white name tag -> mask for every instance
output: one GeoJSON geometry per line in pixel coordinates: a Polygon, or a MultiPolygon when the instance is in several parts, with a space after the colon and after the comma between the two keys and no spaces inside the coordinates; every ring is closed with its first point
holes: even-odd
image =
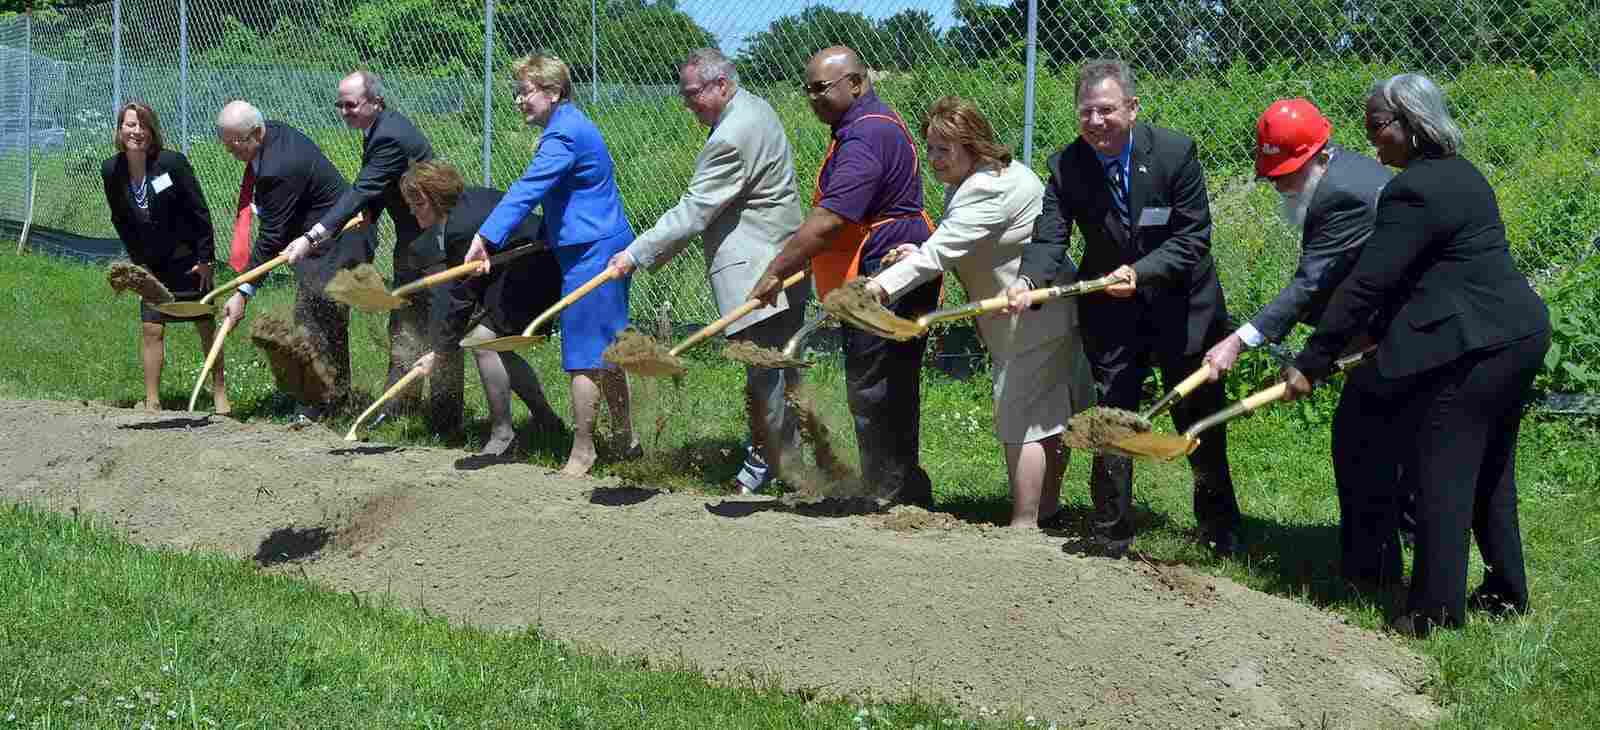
{"type": "Polygon", "coordinates": [[[1169,221],[1171,213],[1171,207],[1158,207],[1156,208],[1144,208],[1141,212],[1139,223],[1139,227],[1152,226],[1160,226],[1167,225],[1169,221]]]}
{"type": "Polygon", "coordinates": [[[259,210],[256,204],[253,202],[249,205],[253,215],[259,216],[259,210]]]}
{"type": "Polygon", "coordinates": [[[159,176],[151,180],[151,188],[156,193],[162,192],[173,185],[172,181],[169,174],[164,173],[159,176]]]}

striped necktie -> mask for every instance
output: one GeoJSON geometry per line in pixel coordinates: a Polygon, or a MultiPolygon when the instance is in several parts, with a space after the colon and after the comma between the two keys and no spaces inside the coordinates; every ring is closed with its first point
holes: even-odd
{"type": "Polygon", "coordinates": [[[1106,165],[1106,173],[1114,204],[1120,216],[1125,227],[1131,226],[1127,182],[1120,157],[1109,161],[1106,165]]]}

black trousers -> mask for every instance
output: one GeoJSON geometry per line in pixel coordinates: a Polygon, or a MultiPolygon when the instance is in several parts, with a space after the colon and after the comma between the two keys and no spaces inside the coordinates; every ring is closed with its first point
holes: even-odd
{"type": "MultiPolygon", "coordinates": [[[[920,374],[928,337],[924,336],[904,342],[883,339],[845,325],[843,340],[848,404],[853,417],[864,482],[886,499],[932,507],[932,481],[919,464],[920,432],[920,374]]],[[[914,319],[936,307],[942,281],[935,280],[906,293],[891,309],[904,318],[914,319]]]]}
{"type": "MultiPolygon", "coordinates": [[[[1204,365],[1204,351],[1188,355],[1156,347],[1154,342],[1126,337],[1099,337],[1085,328],[1084,343],[1099,395],[1100,405],[1138,412],[1144,395],[1144,385],[1154,366],[1160,369],[1164,384],[1169,388],[1204,365]]],[[[1197,449],[1187,457],[1194,476],[1193,509],[1202,532],[1236,528],[1241,519],[1227,458],[1226,425],[1220,425],[1205,432],[1197,449]]],[[[1133,463],[1126,457],[1096,454],[1091,469],[1090,488],[1095,507],[1095,519],[1101,529],[1131,536],[1131,527],[1127,522],[1133,499],[1133,463]]],[[[1179,433],[1201,419],[1220,410],[1225,404],[1225,377],[1202,385],[1172,406],[1169,413],[1179,433]]],[[[1223,338],[1226,323],[1219,319],[1205,338],[1208,347],[1223,338]]]]}
{"type": "Polygon", "coordinates": [[[1369,588],[1397,584],[1403,578],[1401,545],[1396,531],[1414,494],[1410,480],[1415,477],[1414,470],[1403,465],[1411,454],[1402,431],[1403,414],[1397,410],[1397,399],[1382,387],[1374,365],[1355,368],[1347,373],[1333,419],[1331,454],[1340,509],[1341,573],[1345,580],[1369,588]]]}
{"type": "MultiPolygon", "coordinates": [[[[1458,625],[1464,621],[1469,559],[1469,529],[1487,566],[1481,590],[1503,602],[1526,607],[1528,595],[1516,500],[1515,451],[1521,419],[1533,382],[1551,340],[1548,331],[1486,351],[1470,353],[1451,363],[1407,379],[1410,387],[1399,400],[1396,411],[1408,417],[1400,424],[1411,452],[1407,466],[1414,464],[1417,495],[1415,553],[1406,611],[1420,614],[1443,626],[1458,625]]],[[[1374,532],[1390,537],[1395,533],[1398,509],[1371,510],[1369,518],[1380,521],[1374,532]]]]}
{"type": "MultiPolygon", "coordinates": [[[[406,306],[391,312],[388,324],[390,355],[386,387],[396,382],[408,372],[419,358],[431,350],[431,333],[445,314],[445,303],[441,298],[443,288],[437,287],[411,296],[406,306]]],[[[460,430],[464,416],[464,352],[458,350],[437,356],[430,379],[425,417],[435,433],[448,434],[460,430]]],[[[409,390],[396,397],[395,406],[400,411],[415,411],[423,404],[419,390],[409,390]]],[[[416,280],[429,273],[425,270],[397,270],[394,275],[394,286],[398,287],[416,280]]]]}

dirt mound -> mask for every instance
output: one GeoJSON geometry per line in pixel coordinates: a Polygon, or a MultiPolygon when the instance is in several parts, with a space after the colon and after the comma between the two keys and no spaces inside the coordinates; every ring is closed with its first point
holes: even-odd
{"type": "Polygon", "coordinates": [[[219,550],[358,594],[382,595],[466,622],[495,627],[538,625],[543,634],[625,655],[686,662],[730,683],[767,676],[785,688],[865,699],[928,697],[950,701],[975,716],[983,706],[1073,727],[1411,727],[1433,723],[1439,710],[1419,689],[1432,679],[1427,663],[1395,642],[1299,602],[1263,594],[1182,566],[1064,555],[1059,538],[961,523],[950,516],[902,507],[890,511],[810,508],[761,498],[709,499],[560,476],[526,464],[458,472],[455,451],[370,445],[351,449],[325,428],[297,432],[221,419],[153,418],[133,411],[64,403],[0,402],[0,499],[98,515],[142,544],[219,550]]]}

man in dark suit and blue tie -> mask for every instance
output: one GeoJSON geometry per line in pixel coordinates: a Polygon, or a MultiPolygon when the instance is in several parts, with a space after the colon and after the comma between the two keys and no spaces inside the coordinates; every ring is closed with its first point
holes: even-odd
{"type": "MultiPolygon", "coordinates": [[[[339,83],[335,107],[349,128],[363,132],[362,164],[353,184],[287,251],[292,260],[361,212],[370,225],[386,210],[394,225],[393,284],[397,287],[425,276],[431,263],[440,261],[441,251],[415,251],[421,229],[400,192],[400,179],[412,163],[434,159],[434,152],[426,136],[402,113],[388,109],[382,79],[371,71],[357,70],[339,83]]],[[[388,329],[390,340],[389,385],[408,372],[413,362],[427,349],[432,298],[421,296],[411,298],[406,306],[391,312],[388,329]]],[[[441,434],[457,431],[462,421],[464,371],[462,355],[456,353],[438,360],[430,378],[431,390],[428,417],[433,428],[441,434]]],[[[416,396],[401,395],[402,403],[414,404],[416,396]]]]}
{"type": "MultiPolygon", "coordinates": [[[[1075,94],[1081,136],[1048,160],[1050,178],[1032,242],[1024,247],[1019,281],[1009,289],[1016,307],[1023,289],[1113,275],[1122,282],[1078,302],[1084,344],[1103,406],[1137,410],[1152,366],[1160,366],[1164,382],[1172,385],[1204,365],[1205,350],[1226,334],[1226,308],[1210,249],[1211,219],[1203,174],[1193,141],[1180,133],[1136,122],[1140,110],[1132,69],[1122,61],[1094,60],[1081,67],[1075,94]],[[1067,254],[1074,224],[1086,242],[1081,262],[1075,268],[1067,254]]],[[[1238,549],[1239,512],[1227,460],[1225,428],[1214,428],[1189,459],[1194,475],[1194,510],[1203,539],[1218,555],[1231,555],[1238,549]]],[[[1095,507],[1096,539],[1107,554],[1121,555],[1132,542],[1132,460],[1120,456],[1096,454],[1089,483],[1095,507]]],[[[1206,383],[1173,406],[1171,415],[1179,431],[1224,405],[1223,382],[1206,383]]]]}

